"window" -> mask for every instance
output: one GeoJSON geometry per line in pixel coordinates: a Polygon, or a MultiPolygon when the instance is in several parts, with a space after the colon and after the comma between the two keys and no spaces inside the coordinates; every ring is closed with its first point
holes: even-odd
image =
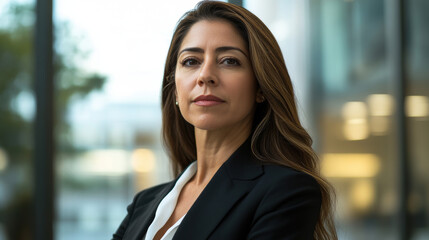
{"type": "Polygon", "coordinates": [[[427,174],[429,153],[427,149],[429,116],[428,111],[429,73],[424,66],[429,55],[427,48],[429,31],[423,27],[427,19],[428,4],[423,0],[404,1],[404,26],[405,55],[398,59],[400,48],[394,34],[401,31],[400,26],[392,24],[401,16],[392,11],[396,1],[362,0],[305,1],[297,0],[272,0],[266,1],[246,0],[244,6],[261,18],[274,33],[282,49],[297,95],[301,118],[315,140],[315,147],[321,159],[322,172],[337,189],[337,226],[340,239],[426,239],[429,235],[428,193],[429,185],[427,174]],[[406,93],[405,102],[405,127],[400,126],[397,90],[400,86],[396,62],[404,61],[406,93]],[[402,210],[401,200],[409,198],[408,220],[399,216],[402,210]],[[404,223],[411,225],[409,237],[403,235],[406,229],[404,223]],[[400,186],[409,181],[408,195],[400,186]],[[406,138],[400,139],[400,133],[405,130],[406,138]],[[406,159],[400,156],[405,149],[406,159]],[[409,166],[409,171],[404,170],[402,166],[409,166]],[[403,144],[398,149],[398,143],[404,140],[403,144]]]}

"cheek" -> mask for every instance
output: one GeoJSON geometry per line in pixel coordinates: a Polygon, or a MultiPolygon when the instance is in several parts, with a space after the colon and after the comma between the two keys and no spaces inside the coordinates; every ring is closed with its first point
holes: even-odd
{"type": "Polygon", "coordinates": [[[180,79],[177,79],[175,83],[176,85],[176,99],[180,101],[182,99],[183,99],[188,91],[187,92],[187,87],[185,82],[180,79]]]}
{"type": "Polygon", "coordinates": [[[194,76],[192,74],[188,74],[178,73],[177,72],[175,80],[176,90],[176,99],[180,100],[184,101],[183,100],[187,99],[190,92],[193,88],[195,84],[193,78],[194,80],[194,76]]]}
{"type": "Polygon", "coordinates": [[[251,76],[245,76],[241,78],[240,77],[240,81],[232,81],[231,86],[230,84],[230,89],[234,89],[234,95],[242,100],[241,104],[249,104],[253,105],[256,100],[256,81],[254,80],[253,76],[249,75],[251,76]]]}

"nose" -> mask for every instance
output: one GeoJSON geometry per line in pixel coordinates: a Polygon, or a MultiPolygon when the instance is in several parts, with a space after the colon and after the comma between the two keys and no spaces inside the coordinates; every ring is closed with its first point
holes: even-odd
{"type": "Polygon", "coordinates": [[[205,86],[203,85],[211,86],[215,86],[218,84],[218,80],[216,70],[216,65],[213,61],[207,60],[201,67],[201,69],[198,76],[197,82],[199,86],[205,86]]]}

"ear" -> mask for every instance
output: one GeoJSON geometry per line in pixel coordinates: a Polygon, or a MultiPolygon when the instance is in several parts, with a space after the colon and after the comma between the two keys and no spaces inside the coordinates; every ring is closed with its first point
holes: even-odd
{"type": "Polygon", "coordinates": [[[260,88],[257,90],[256,97],[256,101],[257,103],[261,103],[265,101],[265,98],[260,88]]]}

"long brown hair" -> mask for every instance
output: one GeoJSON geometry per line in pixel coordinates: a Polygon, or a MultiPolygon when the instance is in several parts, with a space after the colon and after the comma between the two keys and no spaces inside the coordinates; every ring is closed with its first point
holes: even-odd
{"type": "Polygon", "coordinates": [[[314,233],[314,238],[320,240],[337,239],[333,217],[333,204],[334,194],[332,186],[320,175],[318,168],[318,158],[311,146],[312,141],[310,136],[300,123],[296,107],[295,97],[291,81],[279,46],[271,32],[259,18],[244,8],[228,3],[213,1],[203,1],[197,4],[196,8],[186,13],[181,19],[176,27],[167,56],[162,87],[162,112],[163,116],[162,129],[165,146],[171,158],[174,171],[176,175],[196,159],[196,147],[194,131],[194,127],[183,118],[175,104],[175,72],[179,49],[183,39],[191,27],[197,22],[203,20],[226,20],[234,26],[246,42],[248,47],[250,61],[259,87],[266,100],[256,106],[251,145],[253,154],[261,161],[287,166],[310,175],[321,185],[322,204],[320,214],[314,233]]]}

